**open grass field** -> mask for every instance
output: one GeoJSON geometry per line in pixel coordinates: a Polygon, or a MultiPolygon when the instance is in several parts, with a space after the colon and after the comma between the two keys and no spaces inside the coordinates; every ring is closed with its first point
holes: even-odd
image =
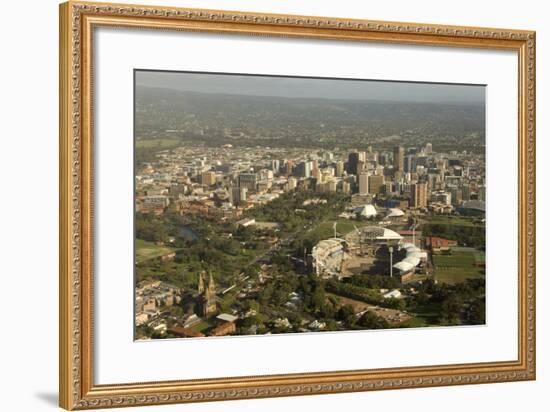
{"type": "Polygon", "coordinates": [[[469,278],[481,278],[485,277],[485,268],[478,266],[484,263],[485,257],[483,252],[468,248],[455,248],[452,253],[448,255],[442,254],[433,254],[434,278],[439,282],[454,284],[462,282],[469,278]]]}
{"type": "Polygon", "coordinates": [[[172,138],[161,138],[157,139],[136,139],[136,148],[158,148],[159,150],[172,148],[181,145],[181,141],[178,139],[172,138]]]}
{"type": "Polygon", "coordinates": [[[139,239],[136,239],[135,245],[136,257],[137,264],[147,260],[155,258],[160,257],[169,253],[175,251],[175,249],[164,246],[159,246],[154,244],[154,243],[139,239]]]}
{"type": "Polygon", "coordinates": [[[474,218],[451,216],[432,216],[425,222],[428,224],[454,225],[458,226],[479,227],[484,227],[484,223],[482,223],[478,218],[474,218]]]}
{"type": "MultiPolygon", "coordinates": [[[[334,236],[334,220],[322,222],[304,234],[304,239],[317,240],[331,238],[334,236]]],[[[367,225],[372,224],[371,222],[359,221],[352,221],[345,219],[340,219],[336,220],[336,228],[337,236],[342,237],[353,230],[357,227],[358,228],[367,225]]]]}

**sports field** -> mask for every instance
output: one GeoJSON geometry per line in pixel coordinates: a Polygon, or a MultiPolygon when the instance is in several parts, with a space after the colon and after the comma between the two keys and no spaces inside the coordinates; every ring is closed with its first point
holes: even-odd
{"type": "Polygon", "coordinates": [[[462,282],[469,278],[481,278],[485,277],[485,257],[484,253],[472,248],[452,248],[449,254],[433,254],[434,277],[437,281],[441,282],[454,284],[462,282]]]}

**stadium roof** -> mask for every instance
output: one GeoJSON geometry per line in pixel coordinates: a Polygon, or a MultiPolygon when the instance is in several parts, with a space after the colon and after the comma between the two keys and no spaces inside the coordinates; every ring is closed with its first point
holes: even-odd
{"type": "Polygon", "coordinates": [[[405,214],[401,209],[395,208],[390,208],[387,217],[400,217],[405,215],[405,214]]]}
{"type": "Polygon", "coordinates": [[[392,230],[385,228],[384,227],[384,232],[382,237],[379,239],[390,240],[401,240],[403,237],[396,232],[392,230]]]}
{"type": "Polygon", "coordinates": [[[470,201],[466,201],[459,207],[462,209],[470,209],[485,212],[485,203],[484,201],[474,200],[468,200],[470,201]]]}
{"type": "Polygon", "coordinates": [[[403,272],[407,272],[411,270],[416,266],[406,261],[400,261],[393,266],[394,268],[399,270],[403,272]]]}
{"type": "Polygon", "coordinates": [[[366,226],[359,229],[362,235],[369,239],[386,240],[401,240],[403,237],[396,232],[392,230],[386,228],[375,226],[366,226]]]}
{"type": "Polygon", "coordinates": [[[407,272],[413,270],[420,262],[422,257],[427,257],[426,253],[421,251],[422,250],[412,243],[404,243],[400,246],[406,250],[406,258],[392,266],[397,269],[403,272],[407,272]]]}

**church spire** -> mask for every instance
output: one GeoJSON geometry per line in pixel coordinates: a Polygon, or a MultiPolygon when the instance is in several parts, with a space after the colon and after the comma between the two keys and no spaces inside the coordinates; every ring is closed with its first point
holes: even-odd
{"type": "Polygon", "coordinates": [[[208,287],[211,291],[215,290],[215,285],[214,280],[212,274],[213,273],[210,273],[209,278],[209,283],[208,287]]]}
{"type": "Polygon", "coordinates": [[[204,271],[203,271],[199,273],[198,288],[198,292],[199,294],[203,294],[205,290],[204,277],[204,271]]]}

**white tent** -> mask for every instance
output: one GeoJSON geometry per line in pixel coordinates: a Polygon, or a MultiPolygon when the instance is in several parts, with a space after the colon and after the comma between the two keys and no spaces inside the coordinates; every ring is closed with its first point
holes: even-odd
{"type": "Polygon", "coordinates": [[[362,216],[368,217],[372,217],[377,215],[377,212],[375,207],[371,204],[365,204],[354,209],[354,212],[357,213],[362,216]]]}

